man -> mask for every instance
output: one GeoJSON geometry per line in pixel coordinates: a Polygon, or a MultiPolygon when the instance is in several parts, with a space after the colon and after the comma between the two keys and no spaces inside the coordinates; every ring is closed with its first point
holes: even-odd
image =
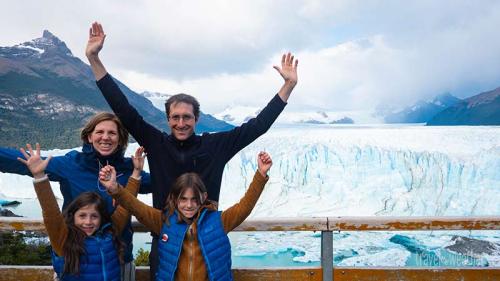
{"type": "MultiPolygon", "coordinates": [[[[151,186],[153,194],[153,206],[158,209],[163,209],[170,187],[177,177],[187,172],[195,172],[199,174],[207,188],[210,200],[218,201],[223,170],[225,165],[234,155],[268,130],[284,108],[289,97],[297,82],[297,69],[298,61],[289,53],[282,56],[281,67],[273,66],[284,79],[284,83],[278,93],[256,117],[230,131],[199,135],[194,134],[194,129],[199,117],[199,104],[194,97],[184,94],[175,95],[166,101],[166,111],[168,124],[171,130],[170,135],[160,131],[143,120],[134,107],[129,104],[126,98],[106,70],[98,55],[104,44],[105,35],[102,27],[99,23],[95,22],[90,30],[86,53],[99,88],[112,109],[130,133],[147,152],[151,178],[151,186]]],[[[157,267],[157,237],[154,237],[150,259],[152,281],[157,267]]]]}

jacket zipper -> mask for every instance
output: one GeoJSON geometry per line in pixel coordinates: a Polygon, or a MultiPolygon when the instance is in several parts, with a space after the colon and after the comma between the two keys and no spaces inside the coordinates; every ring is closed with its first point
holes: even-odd
{"type": "Polygon", "coordinates": [[[104,281],[108,280],[105,267],[105,259],[100,239],[96,237],[97,242],[99,246],[99,249],[101,257],[101,266],[102,270],[103,278],[104,281]]]}
{"type": "Polygon", "coordinates": [[[189,228],[190,236],[190,246],[189,263],[189,280],[193,280],[193,258],[194,254],[193,253],[193,248],[194,238],[193,234],[192,223],[189,228]]]}

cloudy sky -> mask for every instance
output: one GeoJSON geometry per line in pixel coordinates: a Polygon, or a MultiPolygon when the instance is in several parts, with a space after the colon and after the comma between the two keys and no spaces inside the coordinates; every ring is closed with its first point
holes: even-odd
{"type": "Polygon", "coordinates": [[[197,96],[205,112],[217,113],[229,105],[243,104],[261,107],[276,93],[282,83],[282,79],[272,66],[279,63],[281,54],[291,50],[299,59],[299,82],[289,101],[290,108],[300,110],[314,107],[329,110],[369,110],[382,103],[406,104],[447,92],[460,97],[466,97],[500,86],[500,1],[353,1],[290,0],[282,1],[257,0],[251,1],[179,1],[161,0],[155,1],[88,0],[84,1],[9,1],[8,8],[0,9],[0,22],[4,30],[0,35],[0,46],[10,46],[39,37],[44,29],[48,29],[66,43],[73,53],[86,62],[84,51],[90,25],[94,21],[101,22],[107,35],[101,57],[109,72],[136,91],[156,91],[172,94],[183,92],[197,96]]]}

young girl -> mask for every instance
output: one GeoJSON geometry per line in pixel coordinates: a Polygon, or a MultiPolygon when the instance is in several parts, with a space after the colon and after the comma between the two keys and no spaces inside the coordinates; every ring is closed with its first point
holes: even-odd
{"type": "Polygon", "coordinates": [[[244,197],[236,204],[222,212],[217,211],[217,203],[206,199],[208,195],[205,186],[199,176],[194,173],[187,173],[180,176],[175,182],[169,194],[164,212],[144,204],[127,191],[119,188],[114,179],[116,173],[113,167],[107,166],[101,170],[100,178],[110,194],[125,208],[131,212],[144,225],[160,237],[159,248],[160,264],[155,280],[232,280],[231,265],[231,248],[227,234],[243,222],[251,212],[257,201],[268,179],[267,173],[273,163],[270,157],[266,152],[260,152],[257,157],[258,169],[244,197]]]}
{"type": "MultiPolygon", "coordinates": [[[[98,194],[94,192],[83,192],[72,201],[62,214],[51,188],[45,170],[51,158],[50,156],[43,161],[40,156],[40,146],[37,142],[35,152],[30,145],[26,145],[29,154],[21,147],[21,152],[25,159],[17,158],[27,166],[34,178],[34,185],[42,210],[44,222],[53,250],[56,255],[53,260],[54,269],[60,280],[120,280],[120,264],[123,252],[118,236],[126,225],[130,218],[129,212],[122,207],[118,207],[113,214],[109,215],[105,200],[98,194]]],[[[140,176],[144,162],[144,150],[141,146],[132,158],[134,169],[127,185],[128,191],[132,196],[136,196],[139,188],[140,176]]]]}

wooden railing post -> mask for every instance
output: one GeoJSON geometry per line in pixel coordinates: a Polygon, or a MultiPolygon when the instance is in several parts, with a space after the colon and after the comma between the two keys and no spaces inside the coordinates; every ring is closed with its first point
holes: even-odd
{"type": "Polygon", "coordinates": [[[333,231],[321,231],[321,263],[323,276],[322,281],[333,281],[333,231]]]}

